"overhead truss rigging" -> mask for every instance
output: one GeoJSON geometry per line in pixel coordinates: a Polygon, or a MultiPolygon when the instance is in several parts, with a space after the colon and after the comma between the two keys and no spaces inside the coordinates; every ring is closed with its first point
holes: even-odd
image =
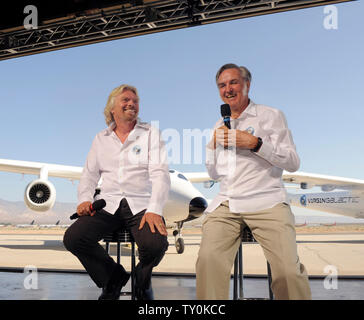
{"type": "Polygon", "coordinates": [[[165,0],[163,1],[133,1],[129,3],[111,7],[98,9],[68,17],[40,22],[38,28],[27,30],[23,27],[18,30],[10,30],[0,31],[0,60],[54,50],[111,40],[194,26],[285,11],[349,1],[351,0],[332,1],[312,0],[240,0],[187,0],[173,1],[165,0]]]}

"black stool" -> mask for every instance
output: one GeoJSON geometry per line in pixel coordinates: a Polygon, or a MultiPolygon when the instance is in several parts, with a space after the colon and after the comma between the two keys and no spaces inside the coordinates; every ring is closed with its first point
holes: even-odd
{"type": "MultiPolygon", "coordinates": [[[[252,233],[249,227],[245,227],[242,233],[241,242],[240,246],[237,253],[234,263],[233,289],[233,300],[240,300],[244,299],[243,286],[243,254],[242,247],[243,243],[248,243],[257,242],[252,233]],[[239,287],[239,293],[237,292],[239,287]]],[[[269,286],[269,299],[272,300],[273,298],[273,293],[271,289],[272,278],[271,277],[271,270],[269,262],[267,260],[268,288],[269,286]]]]}
{"type": "Polygon", "coordinates": [[[135,241],[131,234],[129,230],[124,229],[120,229],[108,234],[104,236],[103,240],[106,244],[106,250],[109,254],[110,243],[117,243],[117,263],[120,264],[121,248],[121,243],[131,243],[131,292],[121,292],[121,296],[131,295],[131,299],[135,301],[135,267],[136,261],[135,256],[136,258],[135,249],[135,241]]]}

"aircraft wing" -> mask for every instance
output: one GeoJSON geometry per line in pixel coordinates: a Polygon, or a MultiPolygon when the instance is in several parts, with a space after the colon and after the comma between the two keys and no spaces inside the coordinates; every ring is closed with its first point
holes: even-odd
{"type": "MultiPolygon", "coordinates": [[[[48,175],[53,177],[66,178],[73,180],[79,180],[81,176],[83,168],[81,167],[44,163],[23,161],[16,160],[0,159],[0,171],[18,173],[25,174],[40,175],[41,170],[45,168],[48,172],[48,175]]],[[[191,172],[182,174],[192,183],[205,182],[213,181],[206,172],[191,172]]]]}
{"type": "Polygon", "coordinates": [[[364,180],[348,178],[332,176],[316,174],[301,172],[296,172],[292,173],[284,171],[282,179],[286,183],[295,184],[299,184],[302,189],[307,189],[313,187],[321,187],[322,191],[332,191],[336,189],[339,189],[364,192],[364,180]]]}
{"type": "Polygon", "coordinates": [[[214,181],[208,174],[207,172],[183,172],[183,175],[192,183],[201,183],[205,182],[214,181]]]}
{"type": "MultiPolygon", "coordinates": [[[[296,172],[292,173],[284,171],[283,176],[283,182],[291,184],[298,184],[303,189],[319,186],[324,191],[331,191],[335,189],[341,189],[354,191],[356,190],[364,192],[364,180],[340,177],[316,174],[301,172],[296,172]]],[[[39,175],[42,170],[46,170],[48,175],[54,177],[65,178],[73,180],[79,180],[82,173],[82,167],[71,166],[34,162],[22,161],[16,160],[0,159],[0,171],[27,174],[39,175]]],[[[183,174],[190,182],[194,183],[213,182],[214,180],[209,176],[207,172],[183,172],[183,174]]]]}
{"type": "Polygon", "coordinates": [[[69,166],[52,164],[35,162],[22,161],[16,160],[0,159],[0,171],[17,173],[26,174],[40,175],[42,171],[46,171],[48,176],[71,179],[72,180],[79,180],[81,176],[83,167],[69,166]]]}
{"type": "MultiPolygon", "coordinates": [[[[292,173],[284,171],[282,178],[285,183],[293,184],[297,184],[303,189],[307,189],[313,187],[321,187],[322,191],[332,191],[336,189],[339,189],[355,191],[364,191],[364,180],[349,178],[333,176],[317,174],[302,172],[296,172],[292,173]]],[[[193,183],[208,182],[214,181],[208,174],[207,172],[183,172],[183,174],[189,181],[193,183]]]]}

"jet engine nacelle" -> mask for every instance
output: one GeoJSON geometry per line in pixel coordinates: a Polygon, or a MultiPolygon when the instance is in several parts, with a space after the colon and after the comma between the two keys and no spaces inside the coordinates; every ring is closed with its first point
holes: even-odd
{"type": "Polygon", "coordinates": [[[37,179],[29,183],[25,190],[24,199],[25,203],[31,210],[43,212],[48,210],[52,208],[55,202],[56,198],[56,190],[54,186],[50,181],[41,179],[37,179]]]}

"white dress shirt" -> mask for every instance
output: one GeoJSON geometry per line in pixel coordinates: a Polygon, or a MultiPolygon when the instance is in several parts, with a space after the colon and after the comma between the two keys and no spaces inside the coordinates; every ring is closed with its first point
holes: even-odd
{"type": "Polygon", "coordinates": [[[126,198],[131,210],[134,215],[143,210],[161,215],[164,205],[167,200],[170,187],[170,179],[165,148],[159,130],[139,120],[123,144],[112,129],[116,128],[113,122],[108,128],[98,133],[94,139],[85,164],[78,188],[78,204],[87,201],[94,202],[95,187],[100,187],[100,193],[95,199],[104,199],[106,203],[105,210],[112,214],[117,210],[122,198],[126,198]]]}
{"type": "MultiPolygon", "coordinates": [[[[224,201],[228,200],[230,211],[236,213],[261,211],[282,202],[287,202],[287,194],[283,184],[282,177],[283,169],[292,172],[298,170],[300,163],[292,137],[283,113],[279,110],[250,101],[248,106],[237,119],[231,119],[231,128],[246,131],[262,139],[263,143],[258,152],[236,148],[225,149],[220,145],[214,150],[207,146],[206,165],[210,177],[220,182],[220,192],[209,205],[206,211],[211,213],[224,201]]],[[[214,130],[224,124],[222,119],[216,123],[214,130]]]]}

